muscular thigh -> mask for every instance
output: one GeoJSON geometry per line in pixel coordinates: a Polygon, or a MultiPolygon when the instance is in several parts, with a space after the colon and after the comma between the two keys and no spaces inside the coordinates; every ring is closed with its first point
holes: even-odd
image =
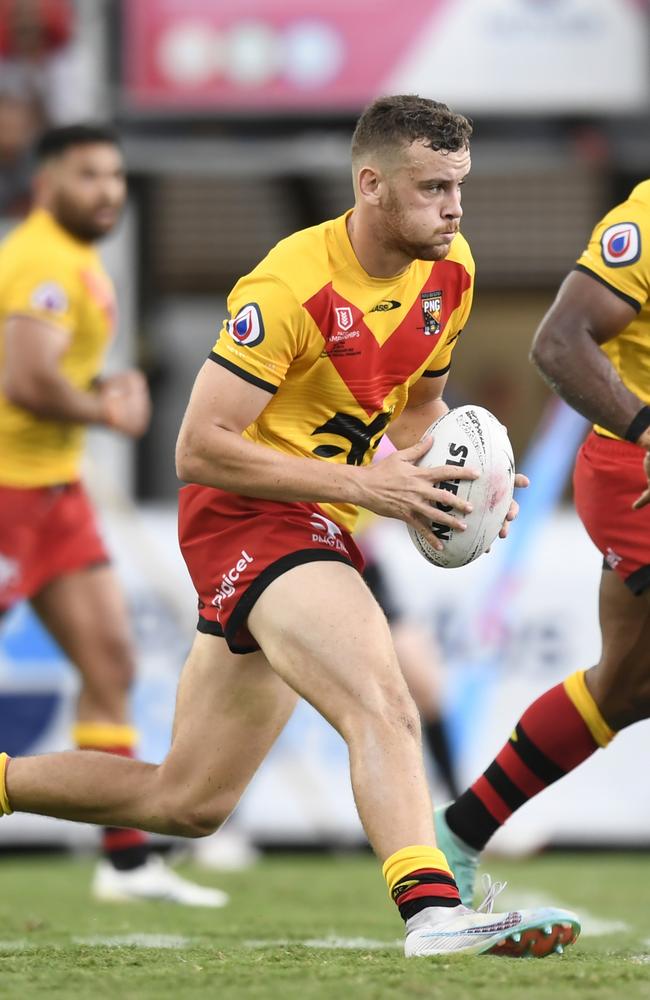
{"type": "Polygon", "coordinates": [[[599,601],[599,609],[602,638],[602,651],[599,663],[588,674],[588,684],[607,720],[615,728],[644,717],[650,705],[650,589],[646,589],[642,594],[635,596],[615,572],[607,570],[602,573],[599,601]]]}
{"type": "Polygon", "coordinates": [[[161,769],[168,785],[187,797],[190,805],[218,801],[225,815],[230,811],[289,719],[298,697],[271,668],[261,652],[239,655],[229,651],[224,638],[198,633],[181,675],[178,691],[171,749],[161,769]]]}
{"type": "Polygon", "coordinates": [[[315,706],[337,729],[345,728],[346,718],[360,708],[372,709],[376,701],[395,699],[397,712],[408,699],[407,689],[399,668],[385,617],[358,572],[344,563],[312,562],[294,568],[273,581],[258,599],[248,617],[248,626],[273,667],[283,676],[287,683],[315,706]]]}

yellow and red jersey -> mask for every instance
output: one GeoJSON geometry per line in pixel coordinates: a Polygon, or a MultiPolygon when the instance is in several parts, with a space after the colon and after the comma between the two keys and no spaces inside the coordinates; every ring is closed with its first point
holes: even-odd
{"type": "MultiPolygon", "coordinates": [[[[0,247],[0,328],[12,314],[33,317],[66,331],[70,339],[60,362],[60,371],[77,389],[88,390],[100,370],[115,321],[115,297],[111,282],[94,247],[76,239],[46,211],[38,208],[8,236],[0,247]]],[[[82,425],[39,417],[24,408],[13,405],[0,391],[0,485],[29,488],[64,483],[78,479],[85,431],[82,425]]],[[[0,337],[0,367],[4,347],[0,337]]]]}
{"type": "MultiPolygon", "coordinates": [[[[250,440],[289,454],[357,465],[369,463],[388,424],[404,410],[410,386],[423,376],[435,377],[448,372],[453,348],[470,312],[473,289],[474,265],[466,240],[457,234],[446,259],[436,262],[414,261],[400,276],[378,279],[367,274],[358,262],[349,239],[345,215],[282,240],[253,271],[238,282],[228,299],[229,315],[210,357],[242,378],[272,393],[272,400],[243,434],[250,440]]],[[[343,527],[353,528],[357,509],[351,504],[321,504],[343,527]]]]}
{"type": "MultiPolygon", "coordinates": [[[[650,403],[650,179],[635,186],[627,200],[614,208],[596,225],[587,248],[577,261],[577,269],[589,274],[605,285],[636,310],[637,316],[619,335],[601,346],[626,386],[646,403],[650,403]]],[[[617,437],[605,428],[596,425],[594,429],[604,436],[617,437]]]]}

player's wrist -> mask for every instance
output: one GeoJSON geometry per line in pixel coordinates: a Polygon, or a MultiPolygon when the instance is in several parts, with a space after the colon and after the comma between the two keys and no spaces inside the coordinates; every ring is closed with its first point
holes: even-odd
{"type": "Polygon", "coordinates": [[[644,405],[637,413],[630,423],[624,435],[625,439],[647,449],[650,449],[650,405],[644,405]]]}
{"type": "Polygon", "coordinates": [[[119,399],[117,393],[105,392],[100,392],[97,396],[97,423],[109,428],[115,428],[119,427],[119,399]]]}

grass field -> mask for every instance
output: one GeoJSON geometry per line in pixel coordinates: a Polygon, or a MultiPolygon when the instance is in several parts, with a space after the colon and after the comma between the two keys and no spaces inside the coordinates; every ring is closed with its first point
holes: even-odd
{"type": "Polygon", "coordinates": [[[187,867],[180,869],[200,880],[228,889],[233,897],[230,907],[215,911],[171,907],[164,904],[95,904],[87,896],[92,863],[62,858],[0,859],[0,996],[14,998],[113,998],[117,1000],[144,1000],[150,998],[273,998],[311,1000],[382,1000],[386,998],[437,998],[494,1000],[549,1000],[622,998],[629,1000],[650,998],[650,884],[647,855],[553,855],[522,862],[493,861],[489,866],[493,876],[511,882],[501,898],[506,905],[528,905],[552,899],[577,910],[584,919],[584,934],[566,954],[541,960],[512,960],[490,957],[404,960],[401,953],[401,923],[388,900],[376,865],[370,856],[270,856],[244,875],[215,875],[187,867]]]}

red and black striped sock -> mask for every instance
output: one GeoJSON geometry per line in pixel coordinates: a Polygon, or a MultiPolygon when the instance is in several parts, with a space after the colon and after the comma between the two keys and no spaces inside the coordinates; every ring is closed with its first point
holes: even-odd
{"type": "Polygon", "coordinates": [[[446,811],[445,818],[452,832],[472,848],[482,850],[495,831],[523,804],[586,760],[597,748],[607,746],[615,734],[606,723],[586,686],[583,671],[579,671],[545,693],[530,705],[517,724],[509,740],[484,773],[446,811]]]}
{"type": "Polygon", "coordinates": [[[401,849],[389,857],[385,862],[382,870],[388,886],[391,899],[396,903],[402,917],[406,921],[428,907],[456,907],[461,903],[457,886],[443,852],[436,848],[424,845],[417,845],[401,849]]]}
{"type": "MultiPolygon", "coordinates": [[[[134,748],[137,742],[137,733],[133,726],[101,723],[79,722],[75,724],[73,732],[76,745],[79,749],[90,750],[97,750],[130,758],[134,756],[134,748]]],[[[104,827],[102,831],[102,854],[116,869],[124,871],[138,868],[146,862],[149,854],[147,835],[140,830],[111,827],[104,827]]]]}

